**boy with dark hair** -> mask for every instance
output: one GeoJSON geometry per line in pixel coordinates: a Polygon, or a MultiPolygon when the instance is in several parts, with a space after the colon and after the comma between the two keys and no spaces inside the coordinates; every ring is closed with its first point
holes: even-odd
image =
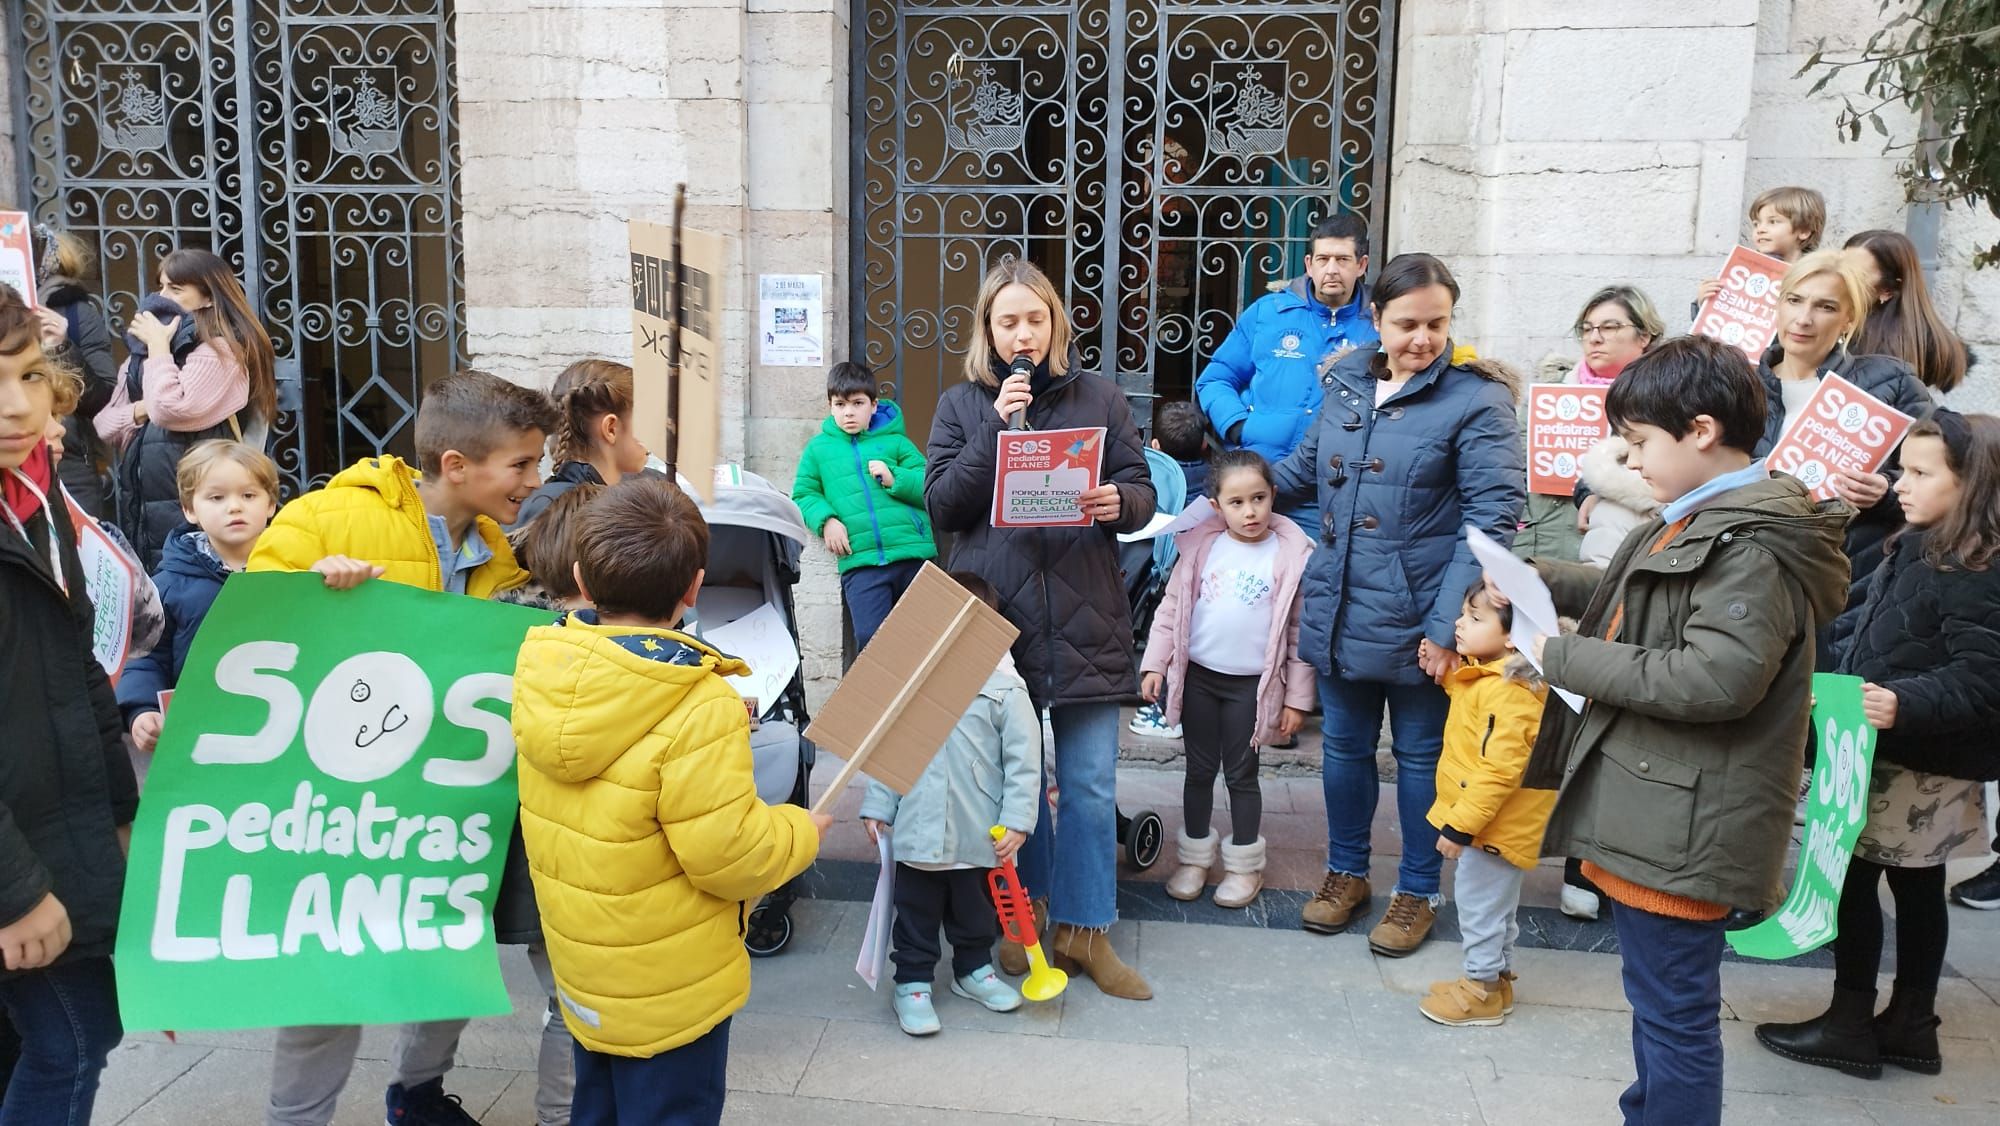
{"type": "Polygon", "coordinates": [[[1190,501],[1206,492],[1209,450],[1206,429],[1206,420],[1199,406],[1192,402],[1176,400],[1162,403],[1155,409],[1152,446],[1176,460],[1182,469],[1186,484],[1186,498],[1190,501]]]}
{"type": "Polygon", "coordinates": [[[836,558],[857,650],[865,646],[936,549],[923,498],[924,456],[906,436],[903,417],[895,402],[877,400],[875,375],[865,364],[849,361],[834,365],[826,380],[830,412],[820,431],[805,447],[796,471],[792,494],[807,522],[836,558]]]}
{"type": "Polygon", "coordinates": [[[665,479],[635,476],[614,484],[576,518],[576,572],[581,595],[595,606],[529,632],[518,657],[512,720],[521,762],[522,825],[563,1017],[576,1041],[575,1121],[622,1126],[719,1121],[724,1102],[729,1020],[747,1000],[751,972],[740,932],[748,906],[810,865],[831,819],[791,805],[766,806],[755,792],[746,708],[727,678],[749,668],[675,628],[701,589],[709,532],[694,502],[665,479]]]}
{"type": "Polygon", "coordinates": [[[1606,569],[1536,560],[1561,612],[1581,619],[1577,631],[1534,641],[1548,684],[1585,696],[1591,704],[1581,717],[1551,698],[1523,786],[1561,789],[1543,851],[1582,859],[1585,873],[1615,902],[1625,989],[1632,1006],[1637,1079],[1620,1100],[1627,1124],[1719,1124],[1723,1075],[1719,1015],[1724,919],[1733,905],[1768,911],[1779,904],[1795,793],[1808,731],[1815,631],[1843,609],[1849,576],[1841,538],[1851,510],[1836,502],[1820,507],[1794,478],[1770,474],[1751,452],[1762,433],[1765,409],[1757,377],[1740,351],[1700,337],[1669,340],[1626,367],[1608,396],[1607,413],[1629,446],[1628,461],[1665,507],[1629,535],[1606,569]]]}
{"type": "MultiPolygon", "coordinates": [[[[527,582],[500,527],[516,519],[521,503],[539,484],[539,463],[557,415],[546,395],[470,369],[435,382],[426,390],[415,425],[420,474],[395,455],[366,458],[336,475],[325,487],[289,502],[258,540],[247,566],[250,571],[316,571],[337,591],[377,577],[435,591],[490,597],[527,582]]],[[[327,1126],[353,1066],[362,1031],[355,1025],[279,1029],[266,1120],[269,1126],[327,1126]]],[[[391,1059],[394,1077],[386,1094],[387,1120],[397,1126],[478,1126],[442,1085],[467,1020],[409,1023],[401,1027],[391,1059]]]]}

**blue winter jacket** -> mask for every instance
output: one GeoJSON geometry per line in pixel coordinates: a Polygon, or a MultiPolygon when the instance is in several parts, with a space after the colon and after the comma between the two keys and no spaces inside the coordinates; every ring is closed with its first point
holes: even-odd
{"type": "Polygon", "coordinates": [[[1368,353],[1380,338],[1369,312],[1367,286],[1358,286],[1355,299],[1332,311],[1313,297],[1309,279],[1300,277],[1279,292],[1261,298],[1246,309],[1196,381],[1196,397],[1218,433],[1226,437],[1238,421],[1244,426],[1234,445],[1256,451],[1274,464],[1290,454],[1306,433],[1322,399],[1321,370],[1325,361],[1348,346],[1368,353]]]}
{"type": "Polygon", "coordinates": [[[159,643],[147,654],[128,663],[116,686],[116,696],[127,727],[141,714],[159,710],[157,695],[176,686],[194,638],[230,571],[209,547],[208,536],[193,524],[184,523],[169,534],[153,579],[158,589],[165,622],[159,643]]]}
{"type": "Polygon", "coordinates": [[[1505,544],[1511,541],[1525,496],[1525,468],[1514,403],[1521,383],[1516,373],[1492,361],[1451,364],[1448,344],[1444,356],[1377,408],[1371,351],[1343,358],[1327,375],[1323,406],[1298,448],[1275,468],[1279,495],[1302,498],[1315,490],[1322,513],[1317,545],[1304,577],[1299,656],[1326,675],[1397,684],[1428,683],[1416,662],[1421,638],[1450,648],[1463,595],[1481,573],[1461,530],[1469,523],[1505,544]]]}

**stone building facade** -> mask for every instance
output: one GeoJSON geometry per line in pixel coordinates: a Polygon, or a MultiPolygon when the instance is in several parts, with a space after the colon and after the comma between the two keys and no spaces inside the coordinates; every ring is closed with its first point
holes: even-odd
{"type": "MultiPolygon", "coordinates": [[[[868,170],[914,153],[862,145],[887,96],[913,132],[930,82],[950,86],[983,61],[1032,104],[1038,83],[1067,81],[1075,97],[1027,123],[1074,122],[1094,96],[1118,92],[1120,113],[1161,122],[1149,137],[1063,135],[1072,151],[1099,150],[1096,163],[1047,191],[1095,199],[1097,232],[1024,217],[1022,236],[1061,256],[1088,239],[1111,248],[1066,272],[1082,319],[1101,328],[1121,297],[1119,242],[1156,246],[1136,268],[1143,287],[1172,288],[1171,271],[1206,270],[1200,239],[1169,249],[1167,209],[1155,208],[1150,233],[1131,225],[1177,184],[1173,147],[1232,113],[1255,127],[1247,83],[1340,106],[1320,121],[1340,152],[1365,151],[1351,176],[1335,167],[1326,197],[1365,207],[1382,239],[1376,257],[1418,248],[1443,256],[1465,285],[1456,334],[1485,353],[1527,365],[1572,346],[1565,332],[1586,292],[1613,279],[1640,283],[1681,331],[1694,287],[1744,234],[1746,202],[1766,186],[1801,182],[1827,193],[1832,244],[1863,227],[1905,228],[1912,212],[1878,140],[1842,144],[1832,124],[1849,77],[1815,98],[1795,72],[1823,38],[1830,58],[1850,56],[1879,22],[1876,0],[1354,0],[1271,0],[1260,6],[1363,58],[1377,85],[1349,102],[1312,84],[1334,78],[1304,32],[1271,38],[1292,45],[1240,66],[1214,32],[1196,54],[1175,54],[1205,0],[1022,0],[1008,18],[1045,20],[1061,58],[1007,71],[1008,35],[969,39],[943,64],[910,54],[900,95],[870,74],[869,43],[915,41],[914,24],[885,25],[899,5],[856,0],[355,0],[449,14],[456,136],[455,215],[462,252],[462,358],[520,381],[544,384],[573,357],[629,354],[625,220],[667,217],[674,183],[689,185],[689,223],[731,238],[719,317],[724,395],[723,454],[783,483],[825,411],[819,370],[759,366],[751,337],[759,274],[823,274],[830,355],[875,348],[856,301],[895,281],[872,264],[868,170]],[[1183,78],[1210,93],[1175,109],[1143,100],[1183,78]]],[[[1111,364],[1143,413],[1151,392],[1177,393],[1240,301],[1298,266],[1297,215],[1285,211],[1263,245],[1232,252],[1219,299],[1190,282],[1200,325],[1175,359],[1162,350],[1168,321],[1105,330],[1100,354],[1147,360],[1111,364]],[[1155,338],[1142,352],[1124,352],[1132,336],[1155,338]]],[[[1959,206],[1937,218],[1935,289],[1942,309],[1981,354],[2000,357],[2000,270],[1971,272],[1972,247],[1996,239],[1992,218],[1959,206]]],[[[801,603],[808,674],[823,688],[838,671],[839,603],[830,560],[815,546],[801,603]]],[[[28,152],[21,35],[10,25],[0,163],[28,152]]],[[[1982,366],[1958,399],[1966,407],[2000,406],[2000,381],[1982,366]]],[[[950,143],[991,174],[999,147],[959,132],[950,143]]],[[[1263,136],[1250,128],[1204,146],[1248,160],[1263,136]]],[[[1321,168],[1306,159],[1290,171],[1292,195],[1311,194],[1321,168]]],[[[11,0],[11,25],[29,8],[65,8],[67,0],[11,0]]],[[[933,109],[948,118],[963,111],[955,93],[937,93],[933,109]]],[[[17,162],[0,179],[31,192],[17,162]]],[[[978,273],[977,247],[958,273],[978,273]]]]}

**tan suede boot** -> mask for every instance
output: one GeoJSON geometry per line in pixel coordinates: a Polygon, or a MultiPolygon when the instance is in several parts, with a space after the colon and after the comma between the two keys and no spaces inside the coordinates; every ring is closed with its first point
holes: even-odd
{"type": "MultiPolygon", "coordinates": [[[[1029,973],[1030,967],[1024,946],[1004,938],[998,943],[996,959],[1002,973],[1012,976],[1021,976],[1029,973]]],[[[1047,924],[1047,899],[1035,899],[1030,902],[1037,933],[1044,943],[1046,952],[1048,943],[1047,924]]]]}
{"type": "Polygon", "coordinates": [[[1205,888],[1209,872],[1216,860],[1219,836],[1214,831],[1199,839],[1189,837],[1183,829],[1177,835],[1177,867],[1166,883],[1165,890],[1170,897],[1183,902],[1197,900],[1205,888]]]}
{"type": "Polygon", "coordinates": [[[1103,932],[1066,924],[1057,924],[1051,945],[1055,966],[1073,975],[1080,972],[1091,978],[1106,995],[1132,1000],[1151,1000],[1151,988],[1139,973],[1121,960],[1103,932]]]}
{"type": "Polygon", "coordinates": [[[1249,845],[1238,845],[1230,841],[1223,841],[1221,848],[1225,877],[1215,892],[1214,901],[1218,907],[1235,909],[1245,907],[1256,900],[1261,890],[1266,857],[1266,843],[1261,837],[1249,845]]]}

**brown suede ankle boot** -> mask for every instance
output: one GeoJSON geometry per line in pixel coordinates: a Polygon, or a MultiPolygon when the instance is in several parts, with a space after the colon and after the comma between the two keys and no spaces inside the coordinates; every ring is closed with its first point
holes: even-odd
{"type": "MultiPolygon", "coordinates": [[[[1025,948],[1019,944],[1004,938],[997,945],[997,960],[1002,973],[1012,976],[1021,976],[1029,973],[1030,967],[1025,948]]],[[[1030,902],[1038,937],[1042,938],[1047,953],[1047,899],[1035,899],[1030,902]]]]}
{"type": "Polygon", "coordinates": [[[1149,1000],[1152,996],[1151,988],[1139,973],[1120,959],[1104,932],[1065,924],[1056,924],[1052,945],[1055,966],[1073,975],[1080,972],[1090,977],[1104,994],[1129,1000],[1149,1000]]]}

